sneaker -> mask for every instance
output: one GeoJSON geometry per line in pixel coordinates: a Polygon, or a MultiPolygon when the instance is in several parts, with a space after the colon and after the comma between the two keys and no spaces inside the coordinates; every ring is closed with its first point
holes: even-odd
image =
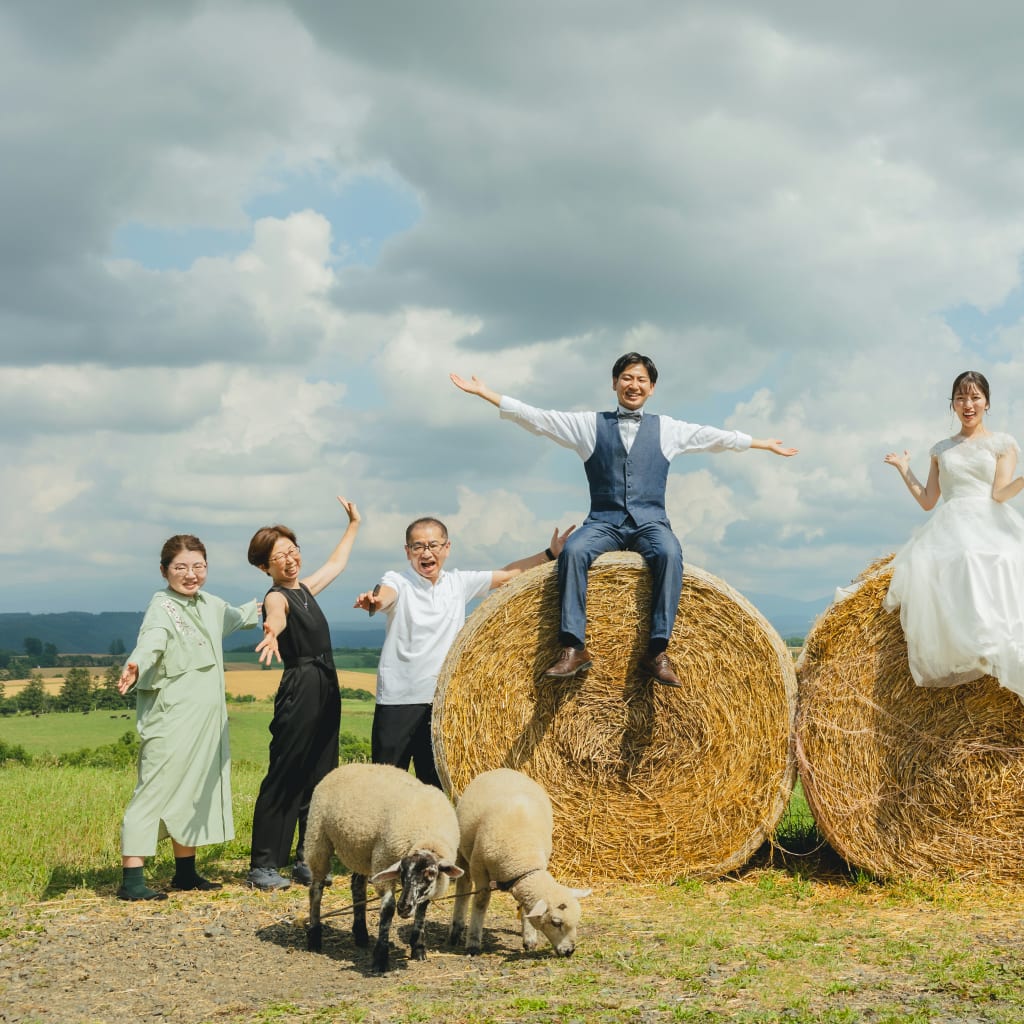
{"type": "MultiPolygon", "coordinates": [[[[296,860],[291,866],[289,870],[291,880],[296,883],[307,887],[311,885],[312,881],[312,875],[311,870],[306,862],[301,860],[296,860]]],[[[330,886],[333,881],[333,875],[328,874],[323,881],[324,886],[330,886]]]]}
{"type": "Polygon", "coordinates": [[[256,867],[250,870],[247,876],[247,883],[250,888],[255,888],[264,891],[285,890],[290,888],[291,882],[285,878],[274,868],[256,867]]]}

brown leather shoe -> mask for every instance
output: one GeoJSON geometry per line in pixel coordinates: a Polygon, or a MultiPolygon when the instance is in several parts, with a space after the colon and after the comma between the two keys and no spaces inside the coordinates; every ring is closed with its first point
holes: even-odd
{"type": "Polygon", "coordinates": [[[579,672],[590,668],[592,664],[592,657],[585,647],[579,648],[567,646],[562,649],[560,656],[544,673],[545,677],[558,678],[570,678],[579,672]]]}
{"type": "Polygon", "coordinates": [[[681,683],[667,654],[663,652],[655,656],[646,655],[639,661],[639,667],[658,683],[670,687],[681,688],[681,683]]]}

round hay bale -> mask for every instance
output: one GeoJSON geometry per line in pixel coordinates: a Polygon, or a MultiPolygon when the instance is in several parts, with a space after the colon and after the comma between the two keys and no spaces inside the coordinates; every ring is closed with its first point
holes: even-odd
{"type": "Polygon", "coordinates": [[[991,678],[943,689],[917,687],[910,676],[899,612],[888,613],[881,607],[891,579],[890,556],[871,565],[858,577],[859,589],[820,616],[807,639],[797,667],[800,681],[796,749],[804,791],[822,834],[845,860],[884,879],[936,874],[963,878],[1016,879],[1024,878],[1024,710],[1019,699],[991,678]]]}
{"type": "Polygon", "coordinates": [[[682,876],[715,877],[741,866],[772,832],[787,805],[796,774],[791,740],[797,685],[792,658],[771,626],[745,599],[712,575],[688,566],[670,650],[684,688],[655,685],[636,669],[649,635],[650,575],[639,554],[615,553],[597,558],[589,577],[587,646],[594,656],[593,668],[571,680],[534,682],[557,656],[559,611],[555,566],[539,567],[519,577],[489,597],[471,616],[442,666],[435,703],[433,734],[438,770],[449,794],[456,797],[479,772],[499,767],[520,769],[544,786],[553,802],[555,821],[553,871],[581,882],[632,879],[667,882],[682,876]]]}

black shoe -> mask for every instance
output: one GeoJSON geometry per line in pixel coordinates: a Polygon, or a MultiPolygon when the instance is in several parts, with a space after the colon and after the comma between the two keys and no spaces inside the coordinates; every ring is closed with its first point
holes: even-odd
{"type": "Polygon", "coordinates": [[[544,676],[552,678],[569,678],[582,671],[589,669],[592,665],[592,657],[585,647],[578,648],[566,645],[562,650],[558,659],[545,671],[544,676]]]}
{"type": "MultiPolygon", "coordinates": [[[[290,877],[293,882],[307,887],[312,884],[312,875],[311,870],[306,862],[301,860],[297,860],[290,866],[290,877]]],[[[329,873],[323,880],[323,886],[330,886],[333,881],[333,876],[329,873]]]]}
{"type": "Polygon", "coordinates": [[[194,877],[186,881],[179,881],[173,878],[171,884],[172,889],[179,891],[203,891],[205,892],[219,890],[223,888],[222,883],[212,882],[196,874],[194,877]]]}
{"type": "Polygon", "coordinates": [[[135,902],[136,901],[160,901],[168,898],[166,893],[144,888],[141,893],[131,893],[123,884],[117,891],[116,895],[119,900],[135,902]]]}

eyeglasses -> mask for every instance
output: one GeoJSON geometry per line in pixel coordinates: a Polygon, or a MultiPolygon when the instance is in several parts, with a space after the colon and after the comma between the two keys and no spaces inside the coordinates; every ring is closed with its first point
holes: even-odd
{"type": "Polygon", "coordinates": [[[301,559],[300,550],[297,546],[286,551],[281,552],[273,556],[269,559],[270,562],[279,565],[283,565],[290,560],[297,561],[301,559]]]}
{"type": "Polygon", "coordinates": [[[418,554],[428,550],[432,553],[435,553],[448,545],[449,541],[443,541],[434,540],[427,542],[417,541],[407,545],[407,549],[414,554],[418,554]]]}
{"type": "Polygon", "coordinates": [[[183,576],[191,573],[198,576],[206,573],[207,565],[205,562],[199,562],[191,565],[181,564],[175,564],[168,567],[168,571],[177,576],[183,576]]]}

